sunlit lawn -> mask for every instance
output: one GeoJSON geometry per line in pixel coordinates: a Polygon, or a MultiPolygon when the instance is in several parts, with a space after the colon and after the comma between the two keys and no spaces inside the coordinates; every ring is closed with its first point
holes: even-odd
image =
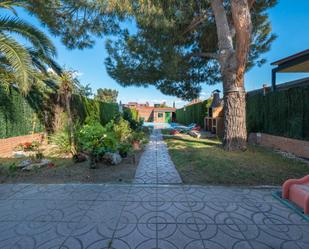
{"type": "Polygon", "coordinates": [[[280,185],[288,178],[296,178],[301,177],[309,173],[309,164],[294,159],[290,159],[268,149],[256,146],[250,146],[246,152],[227,152],[222,149],[220,142],[215,140],[201,139],[200,140],[185,136],[181,137],[166,137],[164,138],[167,143],[171,157],[183,179],[184,183],[201,184],[217,184],[240,185],[280,185]]]}

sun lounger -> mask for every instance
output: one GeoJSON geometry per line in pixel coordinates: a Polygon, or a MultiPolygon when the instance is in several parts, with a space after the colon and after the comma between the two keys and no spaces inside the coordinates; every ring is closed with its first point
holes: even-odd
{"type": "Polygon", "coordinates": [[[196,128],[196,124],[193,123],[187,126],[179,125],[173,127],[174,130],[183,131],[188,131],[192,130],[195,126],[196,128]]]}

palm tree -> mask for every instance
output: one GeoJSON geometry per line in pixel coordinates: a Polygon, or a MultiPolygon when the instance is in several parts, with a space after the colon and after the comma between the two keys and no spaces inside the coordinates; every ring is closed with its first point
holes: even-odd
{"type": "MultiPolygon", "coordinates": [[[[28,92],[33,83],[43,83],[44,78],[49,75],[47,73],[49,67],[53,68],[56,73],[61,73],[61,68],[53,61],[53,57],[56,56],[56,49],[52,43],[46,35],[35,27],[27,23],[16,17],[6,16],[4,17],[0,17],[0,83],[6,86],[16,85],[21,92],[25,94],[28,92]],[[28,47],[18,42],[12,35],[17,35],[25,39],[25,41],[31,45],[28,47]]],[[[0,8],[11,9],[15,15],[14,6],[24,6],[24,1],[17,1],[4,1],[0,3],[0,8]]]]}
{"type": "MultiPolygon", "coordinates": [[[[61,75],[56,78],[58,78],[57,82],[59,82],[59,90],[58,95],[62,100],[65,106],[65,108],[67,115],[68,137],[72,155],[76,155],[77,151],[76,148],[74,127],[72,114],[71,109],[71,104],[72,94],[79,90],[79,84],[78,80],[74,77],[74,72],[72,71],[64,71],[61,75]]],[[[60,102],[60,98],[58,101],[59,102],[60,102]]]]}

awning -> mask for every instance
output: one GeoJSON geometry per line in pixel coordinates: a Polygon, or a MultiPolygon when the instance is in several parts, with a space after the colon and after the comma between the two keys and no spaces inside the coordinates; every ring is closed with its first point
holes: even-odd
{"type": "Polygon", "coordinates": [[[272,69],[272,89],[275,90],[276,84],[276,74],[277,72],[284,73],[308,73],[309,71],[309,49],[303,51],[271,63],[271,65],[278,66],[272,69]]]}

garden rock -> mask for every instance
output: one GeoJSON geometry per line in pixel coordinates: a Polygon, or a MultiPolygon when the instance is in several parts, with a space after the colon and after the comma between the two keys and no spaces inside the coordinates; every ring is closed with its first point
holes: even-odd
{"type": "Polygon", "coordinates": [[[17,168],[23,168],[31,164],[32,162],[32,160],[28,159],[26,160],[24,160],[20,162],[17,166],[17,168]]]}
{"type": "Polygon", "coordinates": [[[107,152],[103,157],[104,161],[105,161],[110,164],[112,165],[116,165],[120,163],[121,163],[122,159],[119,153],[115,153],[107,152]]]}
{"type": "Polygon", "coordinates": [[[32,170],[36,168],[39,168],[47,166],[51,163],[51,161],[47,159],[42,159],[40,162],[36,163],[32,163],[28,165],[21,169],[24,171],[28,171],[32,170]]]}
{"type": "Polygon", "coordinates": [[[26,157],[25,153],[22,151],[14,151],[13,153],[13,157],[16,158],[22,158],[26,157]]]}
{"type": "Polygon", "coordinates": [[[197,131],[189,131],[188,134],[193,137],[195,138],[199,138],[198,139],[201,137],[201,133],[197,131]]]}

